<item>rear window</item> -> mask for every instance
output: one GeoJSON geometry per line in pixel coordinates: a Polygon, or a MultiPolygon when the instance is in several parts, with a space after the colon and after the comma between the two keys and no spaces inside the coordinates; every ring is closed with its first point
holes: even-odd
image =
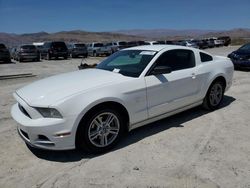
{"type": "Polygon", "coordinates": [[[22,48],[20,49],[35,49],[37,48],[33,45],[25,45],[20,47],[22,48]]]}
{"type": "Polygon", "coordinates": [[[103,47],[103,44],[101,43],[96,43],[95,42],[94,47],[103,47]]]}
{"type": "Polygon", "coordinates": [[[75,44],[75,47],[86,47],[86,45],[84,44],[75,44]]]}
{"type": "Polygon", "coordinates": [[[202,62],[206,62],[214,60],[213,59],[213,57],[207,54],[200,52],[201,63],[202,62]]]}
{"type": "Polygon", "coordinates": [[[4,44],[0,44],[0,49],[6,49],[6,46],[4,44]]]}
{"type": "Polygon", "coordinates": [[[52,45],[53,47],[58,48],[66,48],[66,44],[63,42],[53,42],[52,45]]]}
{"type": "Polygon", "coordinates": [[[118,42],[118,45],[123,46],[127,44],[126,42],[118,42]]]}

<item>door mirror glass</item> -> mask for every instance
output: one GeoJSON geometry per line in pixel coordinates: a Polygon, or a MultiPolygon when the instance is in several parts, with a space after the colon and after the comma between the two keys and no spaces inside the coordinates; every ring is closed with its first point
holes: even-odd
{"type": "Polygon", "coordinates": [[[152,75],[154,75],[167,74],[172,72],[172,69],[170,67],[166,66],[156,66],[153,70],[151,74],[152,75]]]}

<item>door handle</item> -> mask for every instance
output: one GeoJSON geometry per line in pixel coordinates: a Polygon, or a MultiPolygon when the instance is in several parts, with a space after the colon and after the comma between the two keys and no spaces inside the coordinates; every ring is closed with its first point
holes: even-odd
{"type": "Polygon", "coordinates": [[[192,79],[195,79],[196,78],[196,74],[194,73],[191,74],[192,79]]]}

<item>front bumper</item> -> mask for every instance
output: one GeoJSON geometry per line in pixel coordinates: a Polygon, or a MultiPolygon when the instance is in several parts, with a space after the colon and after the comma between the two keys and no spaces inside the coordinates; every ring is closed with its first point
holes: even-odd
{"type": "Polygon", "coordinates": [[[21,137],[25,142],[34,147],[39,148],[53,150],[66,150],[75,148],[75,135],[70,127],[74,126],[73,125],[73,118],[68,118],[67,120],[63,119],[49,118],[39,118],[33,119],[27,116],[20,108],[17,103],[13,106],[11,110],[11,114],[13,118],[18,124],[17,126],[18,132],[21,137]],[[66,133],[71,133],[65,136],[58,136],[66,133]]]}
{"type": "Polygon", "coordinates": [[[250,60],[232,60],[233,63],[235,68],[250,68],[250,60]]]}

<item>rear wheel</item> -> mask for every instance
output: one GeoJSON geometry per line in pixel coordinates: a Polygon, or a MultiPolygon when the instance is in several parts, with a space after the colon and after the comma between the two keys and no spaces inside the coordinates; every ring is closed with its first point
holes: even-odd
{"type": "Polygon", "coordinates": [[[115,109],[111,108],[107,108],[103,107],[96,110],[87,115],[85,119],[81,122],[78,128],[76,140],[76,143],[77,147],[82,149],[88,152],[95,153],[101,153],[106,151],[112,148],[119,140],[124,132],[125,123],[120,113],[118,113],[115,109]]]}
{"type": "Polygon", "coordinates": [[[222,101],[223,100],[225,87],[223,82],[221,81],[216,81],[212,83],[207,93],[205,99],[204,97],[203,106],[204,108],[210,110],[214,110],[218,109],[222,101]]]}

